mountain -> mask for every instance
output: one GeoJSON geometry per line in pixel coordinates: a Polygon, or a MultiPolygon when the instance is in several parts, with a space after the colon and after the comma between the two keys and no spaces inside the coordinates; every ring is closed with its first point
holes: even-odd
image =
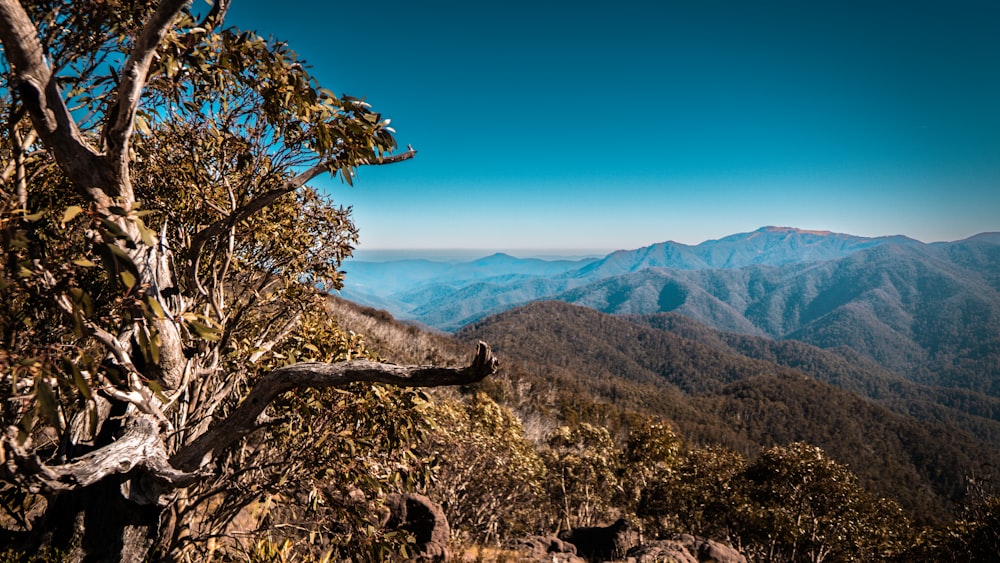
{"type": "Polygon", "coordinates": [[[887,244],[861,250],[837,260],[779,266],[753,266],[736,270],[719,269],[691,271],[651,269],[600,280],[553,296],[558,300],[584,305],[607,313],[648,314],[673,311],[722,330],[804,341],[826,349],[844,345],[915,382],[969,389],[1000,398],[1000,381],[995,377],[1000,350],[1000,294],[995,286],[1000,273],[999,246],[981,240],[956,242],[945,246],[887,244]]]}
{"type": "MultiPolygon", "coordinates": [[[[781,266],[789,264],[806,264],[843,258],[859,251],[886,245],[923,247],[921,242],[901,236],[868,238],[822,231],[809,231],[785,227],[764,227],[753,232],[737,234],[691,246],[673,242],[665,242],[634,250],[617,251],[599,259],[549,261],[517,258],[502,253],[469,262],[435,262],[424,260],[405,260],[385,262],[348,261],[344,266],[347,274],[342,296],[359,303],[386,309],[398,318],[413,320],[443,330],[456,330],[465,324],[510,307],[544,298],[558,298],[561,293],[577,289],[598,281],[656,268],[681,271],[734,270],[754,266],[781,266]]],[[[753,332],[757,330],[719,310],[720,328],[753,332]]],[[[721,301],[731,304],[722,296],[721,301]]]]}
{"type": "Polygon", "coordinates": [[[668,242],[630,251],[619,251],[597,260],[547,262],[495,255],[474,262],[444,263],[417,261],[377,264],[349,263],[345,296],[438,329],[453,331],[486,317],[536,300],[551,299],[583,305],[605,313],[644,315],[666,312],[680,313],[716,329],[741,334],[802,341],[823,348],[845,347],[910,382],[967,390],[1000,398],[1000,249],[999,233],[985,233],[957,242],[925,244],[902,236],[873,238],[787,228],[767,227],[694,246],[668,242]]]}
{"type": "Polygon", "coordinates": [[[737,234],[691,246],[673,242],[665,242],[630,251],[618,251],[575,272],[578,277],[600,278],[634,272],[649,268],[665,268],[681,270],[734,269],[757,265],[779,265],[791,263],[814,262],[840,258],[861,250],[885,244],[921,244],[917,241],[901,236],[869,238],[821,231],[809,231],[786,227],[764,227],[750,233],[737,234]]]}
{"type": "MultiPolygon", "coordinates": [[[[461,339],[482,339],[491,343],[504,362],[519,366],[520,380],[513,384],[532,400],[546,402],[538,408],[560,409],[563,417],[595,416],[609,422],[612,411],[648,413],[666,417],[694,443],[718,443],[745,453],[776,444],[803,441],[820,446],[835,459],[849,466],[872,491],[898,500],[911,511],[933,521],[936,511],[948,512],[963,492],[964,476],[1000,461],[1000,421],[937,403],[937,389],[908,382],[868,361],[853,365],[850,359],[801,343],[788,344],[764,338],[722,333],[678,316],[620,317],[556,301],[542,301],[516,308],[469,325],[455,335],[461,339]],[[860,396],[850,386],[873,387],[862,391],[879,399],[860,396]],[[589,402],[567,399],[573,394],[593,397],[589,402]],[[564,397],[553,398],[553,388],[564,397]]],[[[977,398],[986,412],[996,408],[1000,402],[967,392],[964,399],[977,398]]]]}

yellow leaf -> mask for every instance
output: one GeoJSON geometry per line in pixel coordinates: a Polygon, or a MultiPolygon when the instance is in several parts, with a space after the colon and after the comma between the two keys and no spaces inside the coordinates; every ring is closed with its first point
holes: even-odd
{"type": "Polygon", "coordinates": [[[124,285],[129,289],[132,289],[135,285],[137,280],[135,276],[131,272],[124,270],[118,273],[124,285]]]}
{"type": "Polygon", "coordinates": [[[64,224],[72,220],[84,210],[81,206],[73,205],[66,208],[61,219],[61,223],[64,224]]]}

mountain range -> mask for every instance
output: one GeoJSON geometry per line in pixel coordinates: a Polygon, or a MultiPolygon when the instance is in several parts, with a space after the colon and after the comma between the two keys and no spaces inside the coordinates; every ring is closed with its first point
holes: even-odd
{"type": "Polygon", "coordinates": [[[412,260],[380,263],[349,262],[343,296],[356,302],[388,310],[397,317],[451,332],[478,320],[537,300],[556,300],[585,306],[605,313],[643,315],[673,312],[725,332],[805,342],[825,349],[844,347],[911,382],[965,389],[1000,398],[1000,292],[1000,233],[985,233],[961,241],[927,244],[902,236],[870,238],[781,227],[768,227],[691,246],[669,241],[630,251],[617,251],[597,260],[547,261],[498,254],[471,262],[449,263],[412,260]]]}
{"type": "Polygon", "coordinates": [[[1000,461],[1000,233],[985,233],[961,241],[926,244],[903,236],[872,238],[788,228],[767,227],[694,246],[668,242],[585,260],[548,261],[497,254],[470,262],[348,262],[344,296],[371,309],[333,298],[340,321],[398,362],[439,363],[481,339],[491,343],[504,364],[504,375],[478,385],[519,417],[523,426],[539,441],[557,424],[593,423],[625,436],[634,413],[664,418],[692,444],[715,444],[751,456],[763,448],[799,441],[815,444],[856,473],[867,489],[897,501],[919,522],[932,523],[953,515],[966,493],[967,476],[991,476],[1000,461]]]}

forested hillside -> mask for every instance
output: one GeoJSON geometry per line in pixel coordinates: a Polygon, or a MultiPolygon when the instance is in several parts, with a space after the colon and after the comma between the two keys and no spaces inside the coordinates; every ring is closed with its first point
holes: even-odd
{"type": "MultiPolygon", "coordinates": [[[[333,94],[283,40],[227,25],[230,0],[46,1],[0,0],[0,459],[0,562],[118,562],[541,561],[687,559],[712,551],[736,562],[987,560],[1000,552],[1000,504],[991,480],[1000,459],[997,446],[997,236],[985,235],[950,245],[927,245],[899,237],[876,239],[772,227],[690,247],[670,242],[597,260],[547,262],[496,255],[462,266],[407,262],[405,277],[378,271],[367,280],[392,278],[393,293],[375,299],[451,329],[478,318],[454,337],[399,323],[388,313],[334,299],[359,238],[349,206],[313,183],[325,174],[353,186],[360,169],[409,161],[417,151],[399,148],[391,122],[362,98],[333,94]],[[763,336],[804,339],[840,353],[767,340],[763,336]],[[589,303],[593,309],[555,301],[516,307],[544,296],[589,303]]],[[[367,36],[328,52],[365,69],[383,69],[368,55],[396,32],[381,22],[350,18],[330,23],[341,32],[363,30],[367,36]]]]}
{"type": "MultiPolygon", "coordinates": [[[[557,386],[572,380],[575,388],[623,412],[630,410],[663,416],[675,423],[682,434],[697,444],[719,443],[748,455],[763,447],[799,441],[815,444],[849,467],[874,491],[896,499],[920,518],[931,520],[951,512],[963,493],[964,478],[1000,460],[1000,447],[986,439],[997,434],[997,421],[944,407],[927,408],[934,416],[920,411],[934,390],[908,384],[870,364],[872,385],[887,394],[876,401],[857,393],[869,379],[860,367],[847,368],[845,360],[822,350],[798,344],[799,351],[771,359],[757,359],[724,342],[726,338],[746,338],[718,333],[689,321],[677,332],[651,327],[657,320],[619,318],[559,302],[538,302],[471,325],[458,333],[459,338],[488,338],[501,354],[557,386]],[[970,428],[959,428],[957,422],[969,422],[970,428]],[[910,416],[909,409],[923,418],[910,416]]],[[[757,340],[779,350],[789,344],[757,340]]],[[[565,407],[573,417],[574,407],[565,407]]]]}
{"type": "MultiPolygon", "coordinates": [[[[464,453],[440,458],[444,488],[429,487],[428,494],[446,496],[445,509],[463,531],[486,542],[573,525],[607,523],[627,513],[655,533],[683,530],[741,542],[753,561],[804,560],[781,551],[759,551],[763,520],[746,520],[750,507],[774,515],[784,509],[762,501],[779,486],[772,472],[792,475],[818,460],[850,483],[856,474],[859,490],[837,492],[819,479],[809,501],[819,521],[863,526],[869,535],[846,549],[865,560],[911,560],[973,550],[966,535],[961,548],[945,536],[984,531],[979,525],[963,519],[964,533],[953,527],[954,518],[967,518],[974,506],[982,518],[992,518],[974,499],[999,458],[995,447],[946,421],[908,417],[906,407],[918,411],[920,393],[933,393],[863,361],[859,363],[807,345],[721,333],[677,315],[619,318],[559,302],[538,302],[471,325],[454,337],[431,333],[395,321],[384,312],[333,299],[332,310],[345,327],[368,334],[367,345],[393,361],[414,362],[428,349],[436,362],[458,357],[468,339],[491,338],[504,363],[500,375],[463,390],[434,390],[431,401],[452,405],[449,412],[466,403],[463,416],[487,416],[494,426],[471,425],[465,438],[452,433],[445,450],[464,453]],[[645,431],[660,423],[674,430],[660,437],[670,444],[653,467],[633,448],[645,431]],[[550,480],[566,469],[566,439],[575,441],[576,455],[592,456],[597,465],[577,466],[580,490],[575,493],[550,480]],[[488,519],[472,507],[486,505],[520,526],[488,528],[488,519]],[[866,509],[835,517],[823,503],[870,503],[866,509]],[[613,492],[637,472],[645,477],[632,496],[613,492]],[[584,512],[559,509],[569,494],[584,512]],[[478,485],[457,482],[452,470],[476,479],[478,485]],[[875,384],[869,389],[863,385],[868,368],[875,384]],[[492,412],[484,392],[502,409],[492,412]],[[509,487],[510,479],[522,479],[523,487],[509,487]],[[949,527],[920,530],[923,523],[949,527]],[[860,523],[873,517],[882,527],[860,523]],[[859,387],[850,392],[833,384],[859,387]],[[499,461],[513,455],[517,463],[499,461]],[[830,374],[825,380],[812,374],[830,374]]],[[[947,409],[944,418],[961,413],[947,409]]]]}

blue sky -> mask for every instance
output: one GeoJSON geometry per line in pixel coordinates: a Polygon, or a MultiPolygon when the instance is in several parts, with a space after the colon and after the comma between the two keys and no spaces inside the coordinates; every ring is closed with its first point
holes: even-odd
{"type": "Polygon", "coordinates": [[[904,234],[924,241],[955,240],[1000,226],[1000,1],[849,0],[781,1],[719,0],[580,2],[523,1],[491,2],[428,1],[318,2],[287,0],[281,3],[235,0],[227,22],[286,40],[310,65],[323,87],[364,98],[393,123],[401,147],[411,143],[419,155],[410,162],[361,170],[354,188],[328,178],[316,183],[353,210],[361,233],[360,250],[461,248],[536,253],[634,248],[669,239],[691,244],[772,224],[869,236],[904,234]]]}

